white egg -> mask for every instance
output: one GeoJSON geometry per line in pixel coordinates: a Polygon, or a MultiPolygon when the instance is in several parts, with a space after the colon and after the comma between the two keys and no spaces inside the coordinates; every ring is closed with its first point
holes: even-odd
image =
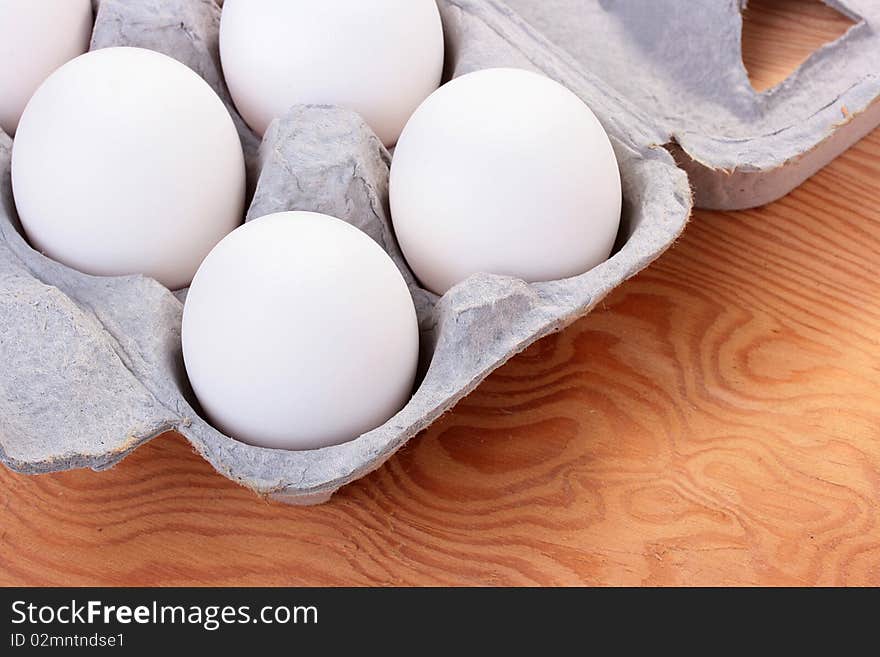
{"type": "Polygon", "coordinates": [[[221,241],[202,264],[189,291],[184,310],[182,336],[184,359],[191,385],[208,418],[229,436],[257,446],[297,450],[319,448],[347,441],[383,424],[403,407],[411,395],[418,360],[419,332],[413,301],[405,281],[389,256],[367,235],[343,221],[317,213],[291,212],[270,215],[245,224],[221,241]]]}
{"type": "Polygon", "coordinates": [[[188,285],[201,261],[218,241],[242,222],[245,191],[245,165],[240,140],[228,111],[212,88],[188,67],[162,54],[138,48],[111,48],[86,54],[61,67],[39,88],[25,109],[13,147],[12,172],[14,196],[22,225],[33,246],[50,257],[83,272],[98,275],[146,274],[174,290],[188,285]]]}
{"type": "Polygon", "coordinates": [[[443,31],[436,0],[225,0],[220,31],[220,48],[224,74],[237,108],[252,129],[262,136],[272,120],[285,114],[291,106],[298,104],[338,105],[358,112],[388,147],[394,144],[411,113],[440,83],[444,59],[443,31]]]}
{"type": "Polygon", "coordinates": [[[15,133],[22,112],[33,93],[50,74],[64,63],[84,53],[88,48],[93,25],[91,0],[0,0],[0,100],[0,128],[11,136],[15,133]]]}
{"type": "Polygon", "coordinates": [[[595,115],[575,94],[549,78],[516,69],[489,69],[459,77],[433,93],[415,112],[399,140],[392,165],[390,199],[395,231],[411,268],[426,287],[441,295],[476,272],[513,276],[531,282],[563,279],[584,273],[608,258],[619,230],[621,207],[621,183],[617,161],[608,137],[595,115]]]}

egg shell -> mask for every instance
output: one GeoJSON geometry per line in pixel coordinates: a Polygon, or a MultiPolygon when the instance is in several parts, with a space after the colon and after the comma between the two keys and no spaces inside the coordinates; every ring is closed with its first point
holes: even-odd
{"type": "Polygon", "coordinates": [[[411,396],[418,361],[419,333],[415,309],[407,285],[393,261],[371,238],[353,226],[327,215],[305,212],[287,212],[264,216],[239,228],[219,243],[202,263],[187,296],[182,327],[183,353],[189,379],[206,414],[230,436],[251,444],[282,449],[314,449],[345,442],[385,423],[403,407],[411,396]]]}
{"type": "Polygon", "coordinates": [[[599,121],[581,99],[560,84],[544,76],[521,69],[497,68],[478,71],[458,78],[438,89],[419,107],[406,126],[395,151],[390,180],[390,202],[394,228],[410,267],[426,287],[441,295],[478,272],[506,275],[534,282],[569,278],[586,272],[607,259],[618,235],[622,200],[620,176],[613,148],[599,121]]]}
{"type": "Polygon", "coordinates": [[[14,143],[12,173],[15,202],[24,229],[33,246],[51,258],[91,275],[145,274],[174,290],[187,286],[201,261],[219,240],[243,221],[245,190],[244,158],[240,141],[228,111],[212,88],[188,67],[160,53],[140,48],[107,48],[83,55],[55,71],[34,94],[22,117],[14,143]]]}
{"type": "Polygon", "coordinates": [[[1,0],[0,5],[0,94],[0,129],[11,135],[15,134],[22,113],[28,101],[39,86],[52,72],[68,61],[87,52],[93,25],[92,0],[1,0]]]}
{"type": "Polygon", "coordinates": [[[220,50],[225,78],[237,107],[249,125],[260,135],[264,134],[271,120],[285,114],[291,106],[298,104],[321,104],[341,106],[359,112],[388,147],[394,144],[411,113],[440,83],[444,61],[443,27],[435,0],[335,0],[331,2],[311,0],[225,0],[220,31],[220,50]]]}

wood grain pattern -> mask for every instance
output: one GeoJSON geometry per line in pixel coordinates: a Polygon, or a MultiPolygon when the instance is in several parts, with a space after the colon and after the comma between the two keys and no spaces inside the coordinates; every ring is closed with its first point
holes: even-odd
{"type": "Polygon", "coordinates": [[[377,473],[345,489],[329,505],[305,509],[266,504],[213,472],[177,435],[157,439],[110,473],[77,472],[29,479],[0,469],[0,584],[49,585],[503,584],[880,585],[880,132],[876,132],[788,198],[759,210],[733,214],[698,212],[683,239],[654,266],[619,289],[602,307],[563,333],[542,341],[505,367],[377,473]]]}

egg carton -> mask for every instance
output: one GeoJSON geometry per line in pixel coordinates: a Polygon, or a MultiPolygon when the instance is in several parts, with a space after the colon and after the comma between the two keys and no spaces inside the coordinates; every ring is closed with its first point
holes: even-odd
{"type": "Polygon", "coordinates": [[[411,438],[455,405],[500,365],[537,340],[583,317],[615,287],[647,266],[675,241],[687,224],[693,200],[687,169],[699,203],[714,207],[744,207],[780,197],[878,123],[877,41],[869,2],[834,4],[861,21],[844,39],[818,52],[787,82],[763,96],[752,91],[740,57],[741,3],[733,0],[692,2],[623,0],[439,0],[447,43],[446,79],[487,67],[508,66],[538,71],[566,85],[586,101],[607,129],[620,164],[624,201],[621,229],[613,257],[589,272],[566,280],[530,284],[511,278],[479,273],[440,297],[421,288],[401,256],[387,211],[390,155],[357,114],[335,107],[298,106],[272,125],[261,144],[236,114],[222,79],[217,43],[221,2],[217,0],[98,0],[92,48],[125,45],[152,48],[188,64],[215,88],[233,112],[247,156],[253,197],[248,219],[283,210],[312,210],[337,216],[363,229],[389,253],[411,286],[422,333],[422,372],[412,401],[387,423],[343,445],[301,452],[253,447],[225,436],[202,420],[187,381],[181,354],[180,330],[185,291],[174,294],[146,277],[99,278],[77,273],[34,252],[21,236],[10,188],[11,140],[0,132],[0,458],[15,471],[32,474],[79,468],[110,469],[143,443],[169,430],[178,430],[219,472],[265,497],[294,504],[322,503],[342,486],[376,469],[411,438]]]}

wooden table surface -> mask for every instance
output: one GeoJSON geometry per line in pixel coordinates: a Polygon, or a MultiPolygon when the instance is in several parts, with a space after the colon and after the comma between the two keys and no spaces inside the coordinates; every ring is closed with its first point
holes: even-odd
{"type": "MultiPolygon", "coordinates": [[[[322,508],[293,508],[266,503],[217,474],[175,434],[157,439],[109,473],[78,472],[31,478],[0,470],[0,584],[36,585],[647,584],[880,585],[880,133],[875,132],[789,197],[762,209],[739,213],[697,212],[683,239],[652,267],[617,290],[602,307],[560,335],[547,338],[501,369],[443,420],[414,440],[380,471],[345,489],[322,508]]],[[[821,40],[836,36],[847,23],[816,3],[752,1],[746,58],[757,86],[765,87],[781,78],[821,40]]]]}

